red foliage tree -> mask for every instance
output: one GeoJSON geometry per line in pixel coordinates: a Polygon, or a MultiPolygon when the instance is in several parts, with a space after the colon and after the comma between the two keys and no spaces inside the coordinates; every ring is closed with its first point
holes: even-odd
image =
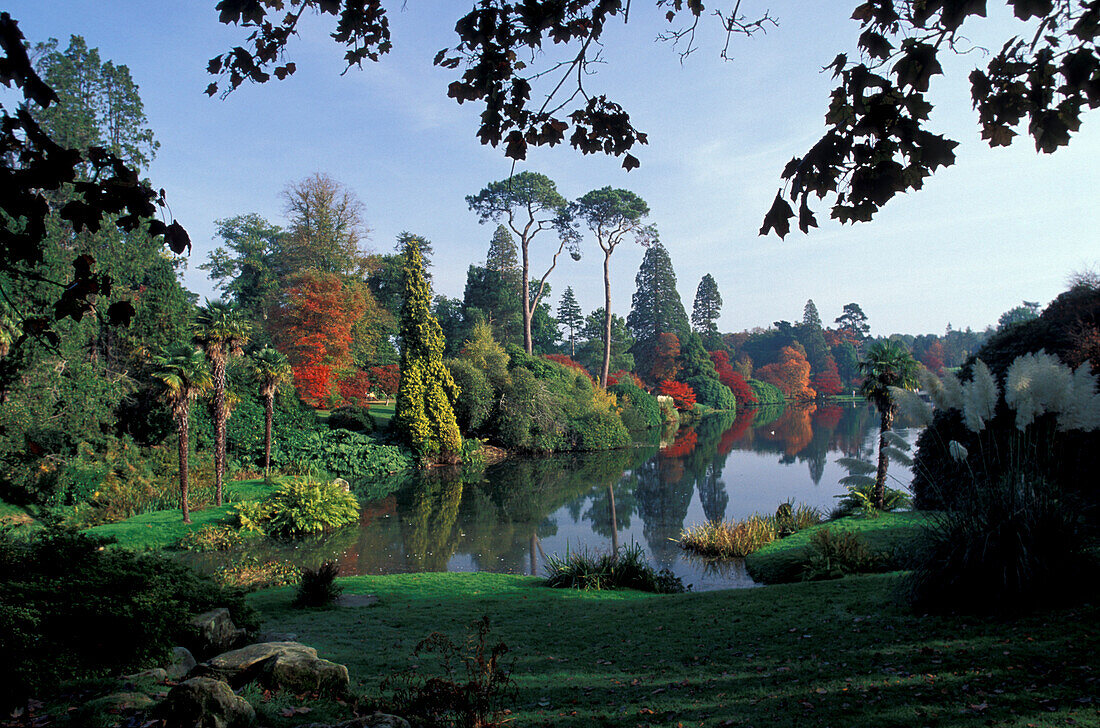
{"type": "Polygon", "coordinates": [[[617,384],[624,379],[631,379],[637,387],[644,390],[646,388],[641,379],[637,374],[623,370],[619,370],[619,371],[609,374],[608,381],[609,386],[617,384]]]}
{"type": "Polygon", "coordinates": [[[274,308],[268,324],[276,348],[287,356],[293,368],[295,383],[303,400],[314,406],[324,405],[333,393],[333,372],[351,368],[350,346],[352,339],[352,327],[362,317],[365,304],[361,293],[354,287],[345,286],[341,276],[316,270],[308,270],[295,275],[274,308]]]}
{"type": "Polygon", "coordinates": [[[920,360],[928,370],[940,376],[944,373],[945,353],[943,345],[938,339],[929,345],[921,356],[920,360]]]}
{"type": "Polygon", "coordinates": [[[832,396],[840,393],[843,389],[843,385],[839,375],[837,366],[835,360],[832,356],[828,356],[825,361],[825,365],[822,371],[816,373],[812,379],[812,385],[819,395],[832,396]]]}
{"type": "Polygon", "coordinates": [[[400,379],[400,372],[399,365],[395,364],[378,366],[370,368],[370,378],[374,386],[375,391],[384,393],[388,396],[395,395],[399,387],[400,379]]]}
{"type": "Polygon", "coordinates": [[[810,387],[810,365],[803,354],[793,347],[782,347],[778,361],[760,368],[756,373],[758,378],[774,385],[788,398],[798,400],[815,399],[816,391],[810,387]]]}
{"type": "Polygon", "coordinates": [[[689,410],[693,409],[696,403],[696,395],[693,389],[689,385],[671,380],[666,379],[661,382],[659,389],[660,394],[672,397],[676,408],[680,410],[689,410]]]}
{"type": "Polygon", "coordinates": [[[370,396],[373,387],[366,372],[361,370],[356,370],[339,378],[337,383],[340,396],[346,401],[357,406],[365,405],[371,400],[370,396]]]}
{"type": "Polygon", "coordinates": [[[658,336],[654,346],[650,371],[650,375],[653,381],[674,380],[681,368],[679,361],[681,349],[678,337],[671,333],[663,333],[658,336]]]}
{"type": "Polygon", "coordinates": [[[589,372],[580,364],[567,355],[561,354],[546,354],[542,358],[555,362],[584,375],[589,378],[590,381],[595,382],[595,380],[589,372]]]}
{"type": "Polygon", "coordinates": [[[710,355],[721,383],[727,386],[735,395],[738,405],[743,406],[756,403],[757,399],[751,388],[740,373],[734,370],[730,363],[728,354],[724,351],[712,351],[710,355]]]}
{"type": "Polygon", "coordinates": [[[693,428],[684,428],[678,433],[675,441],[668,447],[660,451],[661,457],[683,457],[689,455],[695,448],[698,442],[698,438],[697,434],[693,428]]]}

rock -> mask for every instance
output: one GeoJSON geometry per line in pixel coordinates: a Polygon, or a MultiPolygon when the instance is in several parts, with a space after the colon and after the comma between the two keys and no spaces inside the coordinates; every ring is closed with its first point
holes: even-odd
{"type": "Polygon", "coordinates": [[[333,484],[341,487],[344,491],[350,492],[351,488],[349,481],[342,478],[334,478],[333,484]]]}
{"type": "Polygon", "coordinates": [[[165,669],[167,679],[176,680],[181,680],[187,676],[194,668],[198,664],[190,650],[181,646],[173,647],[172,660],[165,669]]]}
{"type": "Polygon", "coordinates": [[[298,634],[289,632],[278,632],[266,631],[257,634],[256,642],[296,642],[298,639],[298,634]]]}
{"type": "Polygon", "coordinates": [[[411,728],[409,722],[398,716],[375,712],[372,716],[360,717],[338,724],[327,724],[315,723],[301,726],[297,728],[411,728]]]}
{"type": "Polygon", "coordinates": [[[87,702],[74,715],[75,725],[86,725],[91,724],[97,714],[107,713],[118,714],[146,710],[154,705],[154,700],[146,694],[137,692],[120,692],[95,699],[87,702]]]}
{"type": "Polygon", "coordinates": [[[162,682],[166,680],[168,676],[167,670],[163,668],[152,668],[128,675],[124,675],[123,679],[131,682],[143,679],[149,679],[155,682],[162,682]]]}
{"type": "Polygon", "coordinates": [[[256,680],[269,689],[285,689],[296,693],[316,691],[333,695],[344,695],[349,688],[349,675],[346,667],[318,657],[315,649],[299,643],[287,641],[259,643],[221,654],[197,666],[194,673],[224,680],[237,687],[256,680]]]}
{"type": "Polygon", "coordinates": [[[158,709],[158,713],[164,718],[164,728],[245,728],[255,721],[255,711],[247,701],[236,695],[227,683],[206,677],[197,677],[186,680],[173,688],[158,709]]]}
{"type": "Polygon", "coordinates": [[[227,608],[217,608],[192,618],[192,623],[196,628],[198,632],[196,648],[200,654],[216,654],[236,647],[246,636],[246,630],[236,627],[227,608]]]}

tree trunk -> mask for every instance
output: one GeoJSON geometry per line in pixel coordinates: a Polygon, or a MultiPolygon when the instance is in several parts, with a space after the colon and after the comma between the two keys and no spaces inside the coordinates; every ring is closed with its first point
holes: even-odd
{"type": "Polygon", "coordinates": [[[266,481],[270,476],[270,462],[272,435],[273,411],[273,406],[274,394],[265,397],[265,434],[264,457],[264,475],[266,481]]]}
{"type": "Polygon", "coordinates": [[[530,299],[528,242],[524,239],[521,246],[522,256],[521,291],[522,312],[524,331],[524,351],[529,355],[533,354],[532,331],[532,311],[530,299]]]}
{"type": "Polygon", "coordinates": [[[612,538],[613,560],[617,560],[619,545],[617,529],[617,519],[615,501],[613,488],[613,484],[609,483],[608,487],[609,491],[609,501],[611,521],[612,538]]]}
{"type": "Polygon", "coordinates": [[[610,250],[605,252],[604,267],[605,302],[604,333],[604,347],[600,381],[600,386],[606,390],[608,380],[611,350],[611,341],[612,321],[610,275],[610,258],[611,254],[610,250]]]}
{"type": "Polygon", "coordinates": [[[891,429],[894,416],[893,406],[882,409],[881,416],[877,470],[873,498],[873,502],[875,509],[880,511],[884,509],[885,489],[885,484],[888,466],[888,457],[885,450],[887,446],[885,434],[891,429]]]}
{"type": "Polygon", "coordinates": [[[179,449],[178,453],[179,461],[179,476],[181,507],[184,523],[191,523],[189,512],[189,408],[186,402],[184,410],[178,411],[176,415],[178,430],[179,449]]]}
{"type": "Polygon", "coordinates": [[[216,505],[221,506],[223,502],[223,477],[225,465],[226,437],[226,422],[225,399],[226,377],[226,362],[223,357],[215,355],[211,359],[214,390],[214,432],[215,440],[214,463],[215,497],[216,505]]]}

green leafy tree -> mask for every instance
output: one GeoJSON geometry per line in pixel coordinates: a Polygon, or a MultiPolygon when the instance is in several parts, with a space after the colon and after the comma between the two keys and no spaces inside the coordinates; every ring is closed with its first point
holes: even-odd
{"type": "Polygon", "coordinates": [[[363,204],[353,192],[327,175],[316,173],[286,186],[282,194],[289,223],[280,259],[283,273],[293,273],[312,268],[323,272],[347,275],[360,271],[365,264],[365,257],[361,249],[361,243],[369,232],[362,218],[363,204]]]}
{"type": "Polygon", "coordinates": [[[248,342],[252,328],[251,324],[221,301],[210,301],[198,311],[193,328],[194,342],[204,353],[211,367],[213,392],[212,412],[214,421],[215,449],[214,453],[216,504],[222,506],[225,462],[226,424],[228,413],[226,406],[226,367],[230,357],[242,355],[244,345],[248,342]]]}
{"type": "Polygon", "coordinates": [[[567,286],[560,300],[557,312],[559,325],[569,330],[570,356],[576,358],[576,335],[578,331],[584,324],[584,320],[580,306],[576,299],[571,286],[567,286]]]}
{"type": "Polygon", "coordinates": [[[880,430],[878,460],[872,501],[875,508],[880,510],[884,509],[885,489],[889,455],[888,433],[892,427],[899,406],[891,393],[891,388],[912,389],[917,386],[918,365],[908,350],[889,340],[880,340],[871,345],[859,366],[860,375],[864,378],[860,388],[861,394],[875,405],[880,414],[880,430]]]}
{"type": "Polygon", "coordinates": [[[397,432],[421,457],[436,456],[443,460],[452,461],[461,454],[461,438],[453,407],[459,391],[443,361],[445,343],[441,329],[431,312],[431,292],[424,276],[423,264],[417,238],[408,238],[403,256],[405,281],[400,333],[401,345],[401,374],[394,421],[397,432]]]}
{"type": "Polygon", "coordinates": [[[573,215],[586,223],[604,255],[603,268],[605,296],[604,309],[604,354],[599,376],[599,384],[606,389],[610,365],[612,341],[612,327],[610,261],[615,248],[628,236],[639,244],[648,245],[657,240],[656,227],[642,223],[649,213],[648,204],[633,192],[623,189],[614,189],[608,186],[587,193],[572,204],[571,209],[573,215]]]}
{"type": "Polygon", "coordinates": [[[648,247],[636,276],[636,290],[632,298],[632,309],[627,318],[627,324],[635,340],[632,352],[641,372],[648,377],[658,339],[661,334],[673,334],[681,341],[685,340],[690,332],[690,324],[676,287],[676,276],[667,250],[659,242],[648,247]]]}
{"type": "Polygon", "coordinates": [[[853,302],[844,305],[842,314],[833,321],[838,325],[838,330],[845,339],[858,349],[863,341],[867,338],[870,330],[866,315],[858,304],[853,302]]]}
{"type": "Polygon", "coordinates": [[[703,276],[697,288],[692,311],[692,323],[695,329],[703,338],[705,343],[715,342],[721,340],[718,334],[717,321],[720,315],[723,302],[716,282],[712,275],[708,273],[703,276]]]}
{"type": "Polygon", "coordinates": [[[292,382],[292,369],[288,359],[274,348],[265,348],[252,355],[250,363],[253,375],[259,386],[261,396],[264,402],[265,421],[264,430],[264,471],[265,479],[270,478],[270,467],[275,395],[279,388],[292,382]]]}
{"type": "Polygon", "coordinates": [[[279,284],[278,275],[284,235],[283,230],[254,212],[216,221],[216,236],[225,243],[215,248],[210,254],[207,262],[200,265],[234,306],[254,321],[263,320],[266,310],[276,298],[279,284]]]}
{"type": "Polygon", "coordinates": [[[178,444],[180,500],[184,523],[190,523],[189,498],[189,426],[191,402],[211,389],[212,381],[203,353],[189,344],[178,343],[169,347],[161,354],[152,359],[154,369],[152,376],[162,384],[162,393],[171,410],[177,428],[178,444]]]}
{"type": "Polygon", "coordinates": [[[524,338],[524,350],[529,354],[533,353],[532,326],[533,314],[545,292],[547,279],[556,266],[560,256],[567,248],[574,259],[579,259],[578,235],[569,213],[569,205],[552,180],[544,175],[526,171],[488,185],[476,195],[467,196],[466,201],[470,209],[478,214],[480,223],[504,221],[510,231],[518,237],[521,263],[520,290],[528,294],[521,297],[524,338]],[[536,282],[531,281],[530,260],[530,246],[537,235],[546,230],[554,230],[558,237],[558,246],[552,257],[550,265],[536,282]]]}
{"type": "Polygon", "coordinates": [[[1022,305],[1013,308],[1003,313],[998,320],[998,331],[1005,329],[1009,326],[1037,319],[1039,316],[1040,302],[1031,302],[1024,300],[1022,305]]]}
{"type": "MultiPolygon", "coordinates": [[[[582,343],[578,348],[575,359],[590,372],[595,372],[602,368],[603,362],[605,312],[601,306],[588,315],[581,333],[582,343]]],[[[616,314],[612,316],[611,356],[609,364],[609,372],[632,371],[635,365],[634,356],[631,352],[634,340],[624,318],[616,314]]]]}

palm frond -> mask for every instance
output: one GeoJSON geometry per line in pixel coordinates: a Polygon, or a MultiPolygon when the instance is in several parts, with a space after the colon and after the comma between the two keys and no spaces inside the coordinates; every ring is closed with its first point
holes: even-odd
{"type": "Polygon", "coordinates": [[[902,451],[907,452],[911,450],[911,447],[907,441],[899,434],[892,430],[883,433],[883,438],[888,445],[902,451]]]}
{"type": "Polygon", "coordinates": [[[865,474],[875,472],[877,468],[874,464],[866,461],[855,458],[846,457],[836,460],[837,464],[848,470],[850,474],[865,474]]]}
{"type": "Polygon", "coordinates": [[[906,453],[895,447],[887,447],[882,450],[891,461],[908,467],[912,465],[912,460],[906,453]]]}
{"type": "Polygon", "coordinates": [[[851,474],[840,479],[838,482],[843,485],[851,487],[860,487],[875,486],[875,479],[865,475],[855,474],[851,474]]]}

